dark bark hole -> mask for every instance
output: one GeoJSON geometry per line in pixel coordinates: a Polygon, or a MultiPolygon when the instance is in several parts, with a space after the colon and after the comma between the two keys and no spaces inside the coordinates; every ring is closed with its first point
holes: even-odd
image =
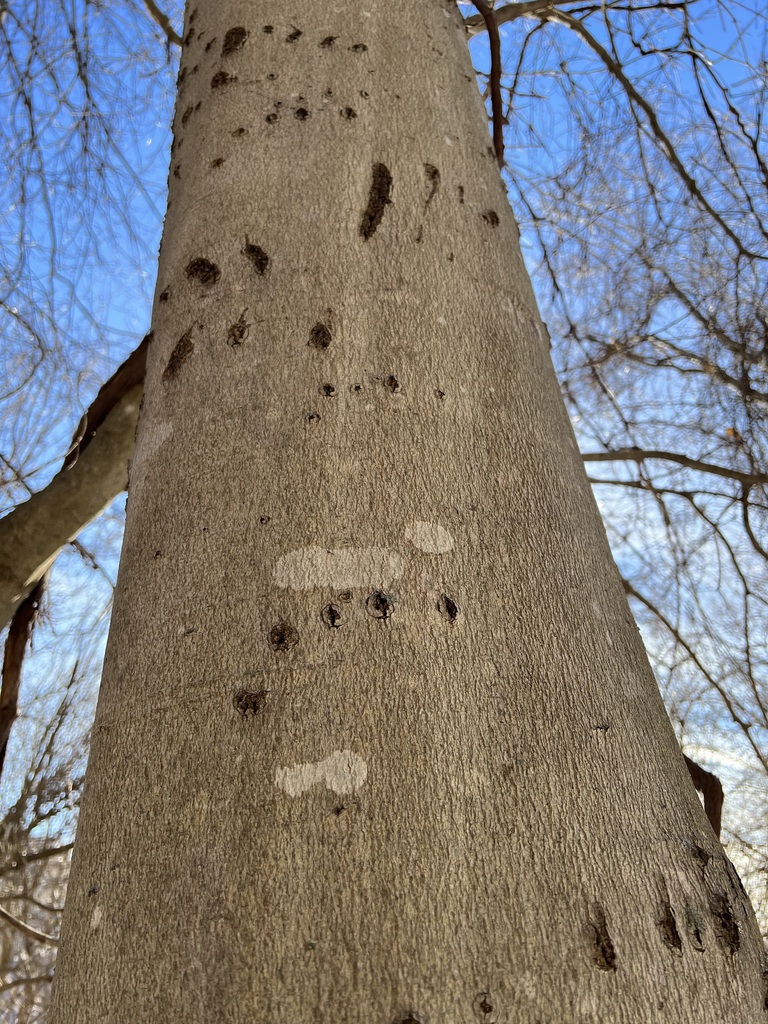
{"type": "Polygon", "coordinates": [[[392,175],[387,167],[381,163],[375,163],[372,168],[372,178],[367,206],[361,221],[359,232],[366,241],[372,237],[382,220],[385,208],[392,202],[390,197],[393,181],[392,175]]]}
{"type": "Polygon", "coordinates": [[[593,946],[593,959],[598,968],[605,971],[613,971],[617,970],[615,949],[607,928],[607,924],[603,908],[598,904],[594,904],[589,925],[593,946]]]}
{"type": "Polygon", "coordinates": [[[93,885],[88,889],[87,896],[91,897],[99,894],[100,888],[98,885],[93,885]]]}
{"type": "Polygon", "coordinates": [[[244,127],[240,127],[232,131],[231,135],[236,138],[238,138],[248,134],[248,130],[244,127]]]}
{"type": "Polygon", "coordinates": [[[325,324],[318,322],[312,328],[310,332],[309,344],[317,349],[324,350],[328,348],[332,340],[330,328],[325,324]]]}
{"type": "Polygon", "coordinates": [[[193,278],[205,285],[210,285],[216,283],[220,277],[220,270],[216,264],[202,257],[198,257],[190,261],[185,268],[185,273],[188,278],[193,278]]]}
{"type": "Polygon", "coordinates": [[[310,116],[310,112],[305,108],[297,108],[294,113],[295,118],[302,121],[308,119],[310,116]]]}
{"type": "Polygon", "coordinates": [[[277,651],[286,651],[296,646],[299,639],[298,631],[289,623],[285,621],[281,621],[274,625],[269,632],[268,639],[270,646],[277,651]]]}
{"type": "Polygon", "coordinates": [[[494,227],[498,226],[499,222],[499,218],[496,212],[492,210],[488,210],[481,215],[484,221],[494,227]]]}
{"type": "Polygon", "coordinates": [[[364,390],[363,385],[359,383],[355,383],[350,386],[350,390],[354,393],[359,393],[364,390]]]}
{"type": "Polygon", "coordinates": [[[369,595],[366,601],[366,608],[369,614],[375,618],[384,620],[389,618],[393,614],[394,608],[394,602],[392,597],[383,591],[375,591],[369,595]]]}
{"type": "Polygon", "coordinates": [[[450,596],[443,594],[438,600],[437,605],[437,609],[442,617],[451,624],[455,623],[458,617],[460,610],[458,605],[450,596]]]}
{"type": "Polygon", "coordinates": [[[265,25],[262,30],[264,34],[272,34],[274,31],[274,27],[271,25],[265,25]]]}
{"type": "Polygon", "coordinates": [[[357,117],[357,114],[354,108],[348,107],[342,108],[341,115],[346,119],[353,119],[357,117]]]}
{"type": "Polygon", "coordinates": [[[349,49],[353,52],[361,53],[362,52],[366,52],[368,49],[367,45],[363,43],[357,43],[352,45],[349,49]]]}
{"type": "Polygon", "coordinates": [[[214,168],[220,167],[225,162],[225,158],[219,157],[211,161],[211,167],[214,168]]]}
{"type": "Polygon", "coordinates": [[[266,252],[259,246],[251,243],[246,239],[246,243],[241,252],[249,259],[257,273],[261,276],[265,276],[270,264],[270,258],[266,252]]]}
{"type": "Polygon", "coordinates": [[[330,628],[338,628],[342,625],[343,617],[341,610],[336,605],[329,603],[322,608],[321,615],[322,621],[330,628]]]}
{"type": "Polygon", "coordinates": [[[713,919],[713,925],[716,938],[723,949],[732,955],[740,948],[740,933],[727,897],[722,893],[714,893],[709,900],[709,906],[713,919]]]}
{"type": "Polygon", "coordinates": [[[312,423],[316,423],[321,419],[320,415],[314,412],[308,414],[306,418],[307,422],[312,423]]]}
{"type": "Polygon", "coordinates": [[[179,339],[172,352],[168,362],[163,372],[162,377],[163,381],[168,381],[174,378],[184,364],[189,358],[194,350],[194,344],[191,340],[191,328],[179,339]]]}
{"type": "Polygon", "coordinates": [[[339,600],[344,602],[348,602],[352,600],[352,592],[349,590],[345,590],[339,593],[339,600]]]}
{"type": "Polygon", "coordinates": [[[269,114],[265,117],[265,121],[269,124],[275,124],[279,119],[279,115],[273,112],[269,114]]]}
{"type": "Polygon", "coordinates": [[[490,992],[481,992],[476,999],[476,1005],[478,1009],[482,1014],[487,1015],[493,1012],[494,1007],[490,1000],[490,992]]]}
{"type": "Polygon", "coordinates": [[[669,948],[678,951],[682,949],[682,941],[678,931],[675,918],[674,913],[670,905],[667,902],[662,908],[657,924],[663,943],[669,948]]]}
{"type": "Polygon", "coordinates": [[[159,302],[167,302],[170,296],[170,292],[168,288],[166,288],[160,293],[159,298],[159,302]]]}
{"type": "Polygon", "coordinates": [[[321,386],[319,390],[321,394],[325,397],[333,397],[336,393],[336,389],[334,385],[328,383],[321,386]]]}
{"type": "Polygon", "coordinates": [[[238,49],[242,47],[248,35],[247,31],[244,27],[238,26],[228,30],[225,36],[222,51],[222,55],[228,55],[234,52],[238,49]]]}
{"type": "Polygon", "coordinates": [[[401,386],[397,378],[390,374],[384,381],[384,385],[390,392],[395,393],[399,393],[401,390],[401,386]]]}
{"type": "Polygon", "coordinates": [[[465,191],[463,186],[459,185],[458,187],[459,203],[464,204],[465,191]]]}
{"type": "Polygon", "coordinates": [[[265,704],[270,691],[265,689],[254,691],[246,689],[238,689],[233,696],[233,703],[235,708],[243,717],[254,716],[262,709],[265,704]]]}
{"type": "Polygon", "coordinates": [[[211,79],[211,88],[215,89],[235,81],[237,80],[237,76],[234,76],[223,70],[219,70],[211,79]]]}
{"type": "Polygon", "coordinates": [[[338,37],[336,36],[328,35],[320,42],[319,46],[325,48],[331,47],[338,37]]]}
{"type": "Polygon", "coordinates": [[[271,517],[269,516],[263,515],[259,517],[259,522],[261,525],[265,525],[270,522],[271,517]]]}
{"type": "Polygon", "coordinates": [[[292,43],[299,39],[302,36],[303,32],[294,26],[292,26],[293,30],[286,38],[286,42],[292,43]]]}
{"type": "Polygon", "coordinates": [[[447,394],[443,391],[439,389],[435,389],[436,398],[437,397],[441,400],[445,399],[446,395],[447,394]]]}
{"type": "Polygon", "coordinates": [[[186,124],[194,111],[194,106],[189,106],[184,112],[181,119],[181,123],[186,124]]]}

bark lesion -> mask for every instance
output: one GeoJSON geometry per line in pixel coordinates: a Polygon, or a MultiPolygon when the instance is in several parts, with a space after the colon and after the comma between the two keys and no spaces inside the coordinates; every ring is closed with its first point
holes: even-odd
{"type": "Polygon", "coordinates": [[[362,218],[359,231],[364,240],[368,241],[377,230],[382,220],[386,206],[392,203],[391,196],[393,181],[392,175],[388,168],[382,163],[374,163],[372,170],[372,179],[369,195],[368,204],[362,218]]]}

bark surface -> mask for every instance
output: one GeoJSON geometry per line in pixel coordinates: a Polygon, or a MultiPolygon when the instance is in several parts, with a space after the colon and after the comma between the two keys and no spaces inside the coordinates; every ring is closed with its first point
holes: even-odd
{"type": "Polygon", "coordinates": [[[488,135],[457,9],[449,0],[369,0],[365,4],[195,0],[188,6],[170,184],[145,394],[130,482],[127,529],[50,1017],[52,1024],[323,1022],[748,1024],[765,1020],[761,945],[749,903],[695,796],[622,591],[560,396],[488,135]]]}

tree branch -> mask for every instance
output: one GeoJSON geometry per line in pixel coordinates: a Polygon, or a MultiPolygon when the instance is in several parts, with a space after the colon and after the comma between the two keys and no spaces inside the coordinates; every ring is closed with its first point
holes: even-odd
{"type": "Polygon", "coordinates": [[[152,20],[159,26],[166,36],[169,43],[181,47],[182,43],[182,39],[175,31],[168,17],[158,6],[153,0],[144,0],[145,7],[152,20]]]}
{"type": "MultiPolygon", "coordinates": [[[[555,9],[559,4],[570,5],[574,0],[524,0],[524,2],[511,4],[495,9],[494,13],[496,26],[508,23],[523,17],[536,17],[548,11],[555,9]]],[[[473,36],[483,31],[486,26],[485,17],[481,14],[466,18],[464,24],[468,35],[473,36]]],[[[479,5],[474,5],[480,10],[479,5]]]]}
{"type": "Polygon", "coordinates": [[[47,934],[40,931],[20,920],[13,915],[0,905],[0,918],[21,932],[29,938],[52,945],[57,946],[59,942],[58,938],[47,934]]]}
{"type": "Polygon", "coordinates": [[[1,780],[10,733],[18,713],[18,698],[23,660],[27,644],[31,636],[38,613],[45,588],[46,576],[44,575],[17,608],[11,622],[4,653],[0,691],[0,780],[1,780]]]}
{"type": "Polygon", "coordinates": [[[722,808],[724,799],[723,787],[717,776],[707,771],[687,756],[683,755],[687,767],[693,783],[696,789],[701,792],[704,799],[704,809],[715,833],[719,840],[721,831],[722,808]]]}
{"type": "Polygon", "coordinates": [[[46,572],[61,550],[127,486],[127,462],[132,454],[149,342],[149,335],[102,387],[81,421],[61,470],[48,485],[16,508],[0,522],[0,629],[7,624],[18,606],[46,572]]]}
{"type": "Polygon", "coordinates": [[[544,20],[570,28],[593,51],[616,81],[622,86],[631,104],[641,109],[647,120],[652,136],[680,178],[689,194],[698,204],[719,226],[736,247],[739,255],[762,258],[761,254],[752,252],[746,248],[736,234],[705,198],[694,178],[690,175],[660,123],[652,105],[638,90],[628,77],[619,61],[613,57],[591,33],[579,19],[564,11],[554,10],[539,16],[544,20]]]}
{"type": "Polygon", "coordinates": [[[494,11],[492,0],[473,0],[474,5],[480,13],[488,33],[491,61],[489,75],[489,86],[491,99],[493,134],[494,149],[499,169],[502,170],[504,165],[504,144],[503,133],[504,117],[501,90],[501,47],[499,30],[494,11]]]}
{"type": "Polygon", "coordinates": [[[691,458],[682,454],[660,450],[649,450],[632,447],[604,452],[582,453],[582,458],[586,462],[632,461],[638,463],[651,459],[673,462],[692,470],[717,476],[735,481],[748,488],[761,484],[768,484],[768,473],[748,473],[691,458]]]}

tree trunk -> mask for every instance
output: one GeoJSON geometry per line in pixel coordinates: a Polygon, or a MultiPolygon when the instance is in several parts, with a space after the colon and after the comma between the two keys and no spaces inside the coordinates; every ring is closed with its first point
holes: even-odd
{"type": "Polygon", "coordinates": [[[192,0],[187,15],[171,175],[145,395],[130,483],[127,529],[50,1019],[55,1024],[394,1022],[674,1022],[743,1024],[764,1019],[761,945],[751,909],[693,790],[621,588],[560,396],[472,74],[458,11],[451,0],[366,0],[364,4],[192,0]]]}

